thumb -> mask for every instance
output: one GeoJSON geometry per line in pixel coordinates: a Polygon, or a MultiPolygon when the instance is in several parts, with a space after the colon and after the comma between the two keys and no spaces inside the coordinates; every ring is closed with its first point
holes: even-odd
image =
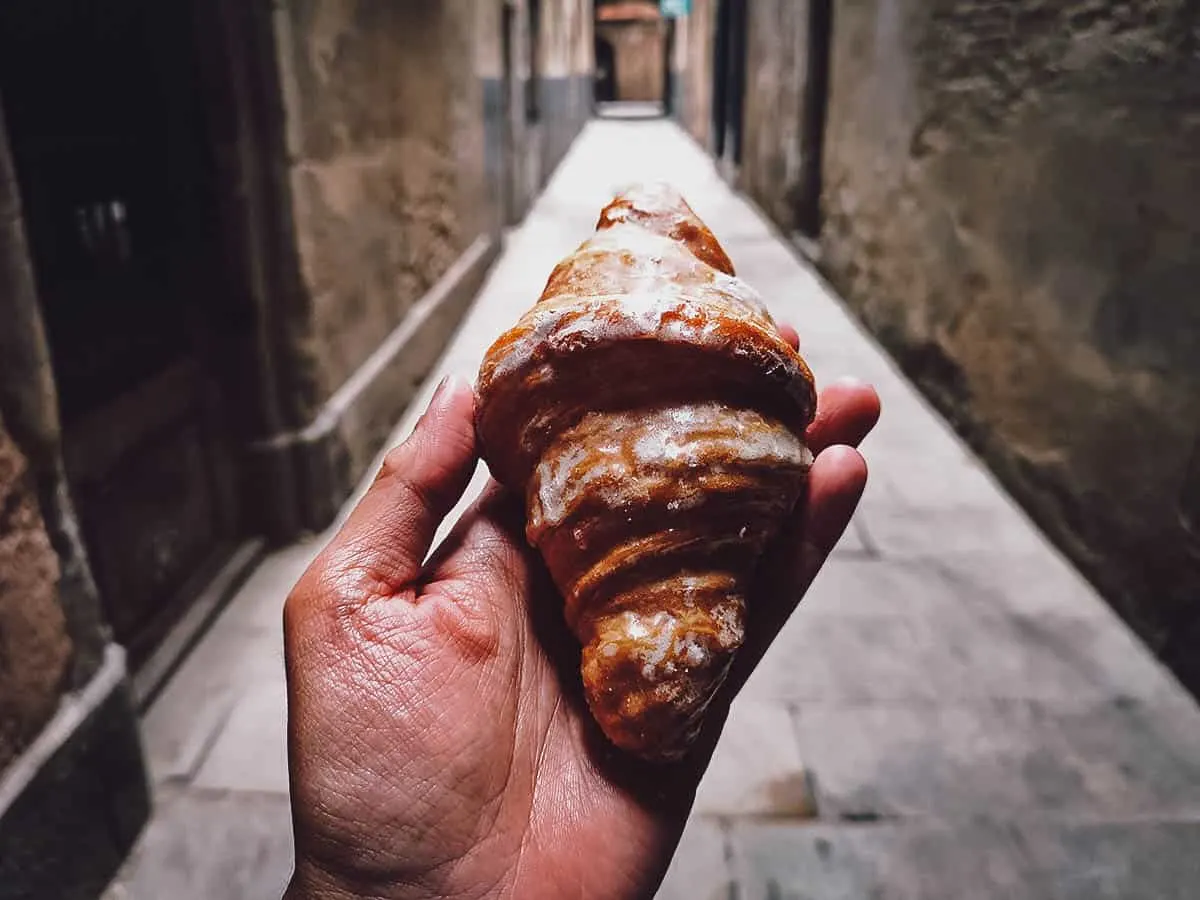
{"type": "MultiPolygon", "coordinates": [[[[312,567],[328,585],[330,575],[346,589],[348,577],[355,589],[372,594],[394,594],[417,578],[438,526],[464,493],[478,461],[474,425],[474,397],[469,385],[452,376],[442,381],[409,438],[387,454],[378,475],[357,507],[312,567]]],[[[312,602],[337,604],[339,591],[302,592],[316,599],[312,602]]]]}

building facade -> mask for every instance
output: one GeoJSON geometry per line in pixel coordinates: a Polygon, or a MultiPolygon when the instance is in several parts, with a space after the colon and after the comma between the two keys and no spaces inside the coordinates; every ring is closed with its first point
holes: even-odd
{"type": "Polygon", "coordinates": [[[274,5],[127,0],[101,8],[77,0],[19,1],[0,9],[0,437],[0,884],[21,896],[96,897],[144,821],[148,801],[135,717],[264,546],[325,527],[357,482],[445,344],[498,253],[505,225],[519,220],[591,112],[592,4],[567,0],[407,3],[292,0],[274,5]]]}
{"type": "Polygon", "coordinates": [[[661,103],[666,100],[667,80],[668,21],[664,18],[657,3],[646,0],[619,0],[619,2],[598,3],[596,7],[596,34],[595,39],[598,100],[613,102],[650,102],[661,103]]]}
{"type": "Polygon", "coordinates": [[[1194,294],[1200,258],[1200,90],[1200,11],[1184,0],[1143,3],[966,3],[955,0],[694,0],[691,17],[679,23],[675,48],[678,118],[784,233],[794,236],[909,375],[977,450],[1026,509],[1194,693],[1200,689],[1200,317],[1194,294]]]}
{"type": "Polygon", "coordinates": [[[509,0],[505,2],[482,2],[477,5],[476,64],[482,87],[485,112],[485,160],[492,200],[503,226],[519,222],[593,111],[593,34],[592,3],[575,0],[509,0]]]}

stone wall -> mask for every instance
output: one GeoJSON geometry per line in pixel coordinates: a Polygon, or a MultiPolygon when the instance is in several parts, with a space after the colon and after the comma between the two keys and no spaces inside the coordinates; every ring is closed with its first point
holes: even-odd
{"type": "Polygon", "coordinates": [[[319,405],[351,375],[485,227],[481,99],[474,71],[474,11],[469,0],[435,3],[349,3],[338,0],[288,0],[276,16],[276,44],[285,112],[291,198],[303,288],[311,307],[310,318],[296,327],[294,339],[309,365],[310,389],[297,392],[319,405]]]}
{"type": "Polygon", "coordinates": [[[590,3],[582,0],[542,0],[540,40],[541,65],[538,86],[538,120],[542,133],[542,160],[538,187],[543,186],[555,170],[584,124],[590,117],[593,105],[594,35],[590,3]]]}
{"type": "Polygon", "coordinates": [[[58,563],[35,499],[33,481],[26,461],[0,419],[0,661],[0,772],[9,765],[51,717],[67,684],[71,647],[64,616],[57,597],[58,563]]]}
{"type": "Polygon", "coordinates": [[[477,4],[476,59],[483,97],[485,161],[490,195],[495,198],[505,225],[519,222],[589,117],[592,109],[592,27],[589,4],[578,0],[542,0],[535,15],[526,0],[483,0],[477,4]],[[540,29],[536,36],[530,30],[535,21],[540,29]],[[505,29],[508,33],[507,61],[505,50],[505,29]]]}
{"type": "Polygon", "coordinates": [[[803,120],[808,58],[808,0],[757,0],[748,10],[748,46],[744,128],[738,186],[747,192],[773,221],[788,232],[796,229],[804,172],[803,120]]]}
{"type": "Polygon", "coordinates": [[[711,144],[712,115],[713,43],[717,0],[693,0],[691,14],[676,20],[672,59],[674,94],[671,107],[676,120],[697,142],[708,148],[711,144]]]}
{"type": "Polygon", "coordinates": [[[597,24],[597,34],[610,42],[613,48],[616,80],[616,101],[660,102],[664,100],[666,23],[660,20],[603,21],[597,24]]]}
{"type": "MultiPolygon", "coordinates": [[[[504,227],[513,217],[512,210],[518,203],[511,177],[512,163],[508,147],[521,123],[524,115],[518,116],[522,101],[521,83],[517,78],[505,78],[506,53],[505,42],[514,40],[516,13],[510,6],[505,16],[506,3],[489,1],[476,3],[475,54],[476,73],[479,80],[483,107],[485,177],[492,211],[496,227],[504,227]]],[[[507,51],[509,64],[515,69],[518,48],[510,44],[507,51]]]]}
{"type": "Polygon", "coordinates": [[[1181,521],[1181,504],[1200,427],[1200,184],[1200,70],[1197,61],[1199,7],[1184,0],[1136,3],[1058,1],[1012,4],[951,0],[845,0],[836,4],[824,191],[824,265],[833,282],[921,387],[983,454],[1008,487],[1147,641],[1193,690],[1200,690],[1200,565],[1181,521]]]}

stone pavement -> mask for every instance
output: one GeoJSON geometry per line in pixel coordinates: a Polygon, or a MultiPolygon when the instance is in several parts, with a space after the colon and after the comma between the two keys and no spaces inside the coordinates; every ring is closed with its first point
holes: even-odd
{"type": "MultiPolygon", "coordinates": [[[[622,183],[637,178],[667,178],[677,183],[719,236],[742,275],[762,292],[778,318],[795,324],[820,384],[849,374],[875,382],[884,401],[884,419],[865,447],[873,474],[861,511],[810,595],[738,700],[661,897],[756,900],[966,900],[972,898],[1169,900],[1200,897],[1200,710],[1043,538],[850,318],[834,295],[716,174],[707,157],[668,121],[593,121],[503,255],[470,315],[393,438],[405,436],[443,372],[473,373],[486,346],[534,300],[553,264],[588,234],[602,205],[622,183]]],[[[146,715],[144,736],[158,795],[155,817],[107,900],[236,900],[277,896],[290,870],[280,609],[289,588],[328,534],[274,553],[249,579],[146,715]]]]}

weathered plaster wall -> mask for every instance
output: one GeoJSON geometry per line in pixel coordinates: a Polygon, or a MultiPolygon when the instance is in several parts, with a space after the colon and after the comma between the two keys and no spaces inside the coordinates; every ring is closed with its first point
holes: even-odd
{"type": "Polygon", "coordinates": [[[803,172],[802,119],[807,77],[808,47],[808,0],[759,0],[748,7],[747,87],[744,110],[745,122],[739,184],[780,227],[789,232],[795,228],[803,172]]]}
{"type": "Polygon", "coordinates": [[[560,162],[591,113],[593,89],[593,25],[591,3],[586,0],[542,0],[542,25],[539,40],[543,63],[538,91],[543,150],[539,187],[546,182],[560,162]]]}
{"type": "Polygon", "coordinates": [[[286,120],[291,198],[303,285],[312,303],[309,330],[294,335],[310,365],[311,402],[318,404],[341,385],[486,226],[481,97],[473,63],[475,11],[470,0],[435,3],[373,3],[342,0],[288,0],[276,14],[276,43],[286,120]]]}
{"type": "Polygon", "coordinates": [[[509,184],[507,144],[515,126],[514,115],[518,98],[514,83],[504,78],[504,29],[506,25],[502,2],[476,2],[474,63],[476,75],[480,83],[483,121],[484,174],[489,200],[489,211],[494,228],[500,229],[506,224],[507,210],[512,201],[509,184]]]}
{"type": "Polygon", "coordinates": [[[1180,500],[1200,425],[1200,117],[1199,6],[1186,0],[1128,3],[1070,1],[1012,4],[950,0],[843,0],[835,7],[832,88],[826,146],[824,253],[829,276],[922,388],[981,450],[1012,491],[1194,691],[1200,688],[1200,567],[1180,521],[1180,500]]]}
{"type": "Polygon", "coordinates": [[[16,757],[52,715],[66,686],[71,653],[65,618],[57,600],[58,564],[36,502],[33,479],[26,461],[0,419],[0,772],[16,757]]]}
{"type": "Polygon", "coordinates": [[[514,224],[521,219],[590,116],[592,107],[592,29],[591,4],[585,0],[541,0],[537,16],[531,16],[530,0],[481,0],[477,6],[476,64],[483,95],[485,159],[490,193],[498,199],[506,224],[514,224]],[[509,28],[509,72],[505,72],[504,31],[509,28]],[[536,18],[540,32],[534,36],[530,27],[536,18]],[[530,97],[536,114],[530,117],[530,97]]]}
{"type": "Polygon", "coordinates": [[[672,105],[674,116],[683,128],[702,146],[709,147],[711,139],[712,115],[713,43],[717,0],[693,0],[691,14],[676,20],[672,64],[674,72],[675,95],[672,105]]]}
{"type": "Polygon", "coordinates": [[[596,25],[598,35],[608,40],[613,47],[616,78],[616,100],[621,101],[658,102],[664,101],[666,23],[662,21],[602,21],[596,25]]]}

